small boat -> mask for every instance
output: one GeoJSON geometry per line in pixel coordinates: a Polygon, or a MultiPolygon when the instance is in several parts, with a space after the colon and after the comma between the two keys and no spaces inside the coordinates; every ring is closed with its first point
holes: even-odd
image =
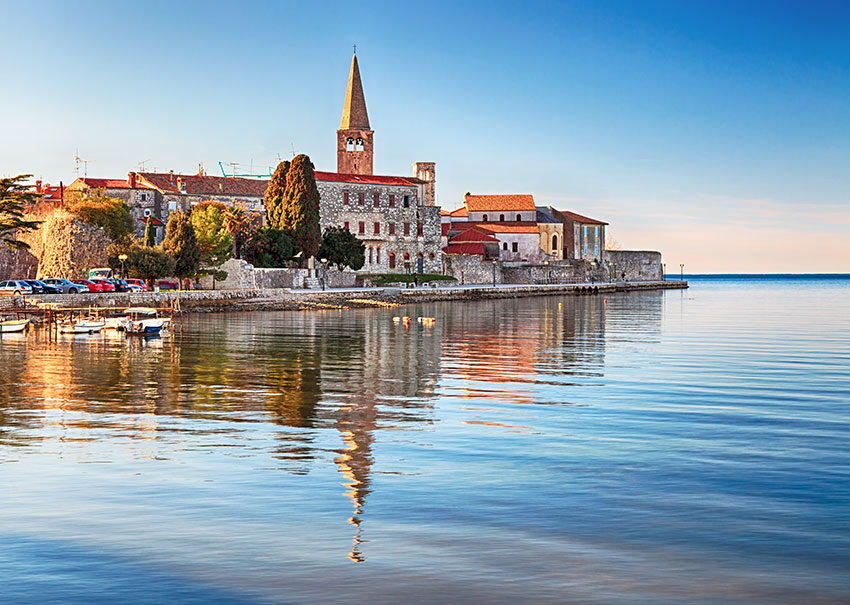
{"type": "Polygon", "coordinates": [[[135,335],[144,334],[158,334],[161,330],[169,328],[170,322],[169,318],[159,317],[157,310],[149,307],[132,307],[125,310],[126,316],[123,328],[126,333],[135,335]]]}
{"type": "Polygon", "coordinates": [[[0,333],[13,333],[20,332],[24,331],[27,327],[29,323],[29,319],[25,319],[21,320],[9,320],[0,322],[0,333]]]}
{"type": "Polygon", "coordinates": [[[105,322],[101,320],[89,319],[77,319],[59,325],[59,331],[68,334],[88,334],[100,332],[105,326],[105,322]]]}
{"type": "Polygon", "coordinates": [[[141,321],[131,321],[125,326],[124,331],[126,335],[139,335],[143,336],[158,335],[164,327],[164,322],[160,320],[143,320],[141,321]]]}

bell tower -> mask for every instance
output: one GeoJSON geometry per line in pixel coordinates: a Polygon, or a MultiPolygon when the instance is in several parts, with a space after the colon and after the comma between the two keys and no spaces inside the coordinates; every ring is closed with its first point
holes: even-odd
{"type": "Polygon", "coordinates": [[[337,173],[352,174],[373,175],[373,132],[370,127],[362,86],[358,62],[355,51],[352,60],[346,95],[340,127],[337,133],[337,173]]]}

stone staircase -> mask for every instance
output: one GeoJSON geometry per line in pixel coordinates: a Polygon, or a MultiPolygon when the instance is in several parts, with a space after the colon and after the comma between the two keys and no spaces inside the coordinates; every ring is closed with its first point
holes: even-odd
{"type": "Polygon", "coordinates": [[[317,290],[321,288],[321,282],[319,278],[313,277],[305,277],[304,284],[305,289],[317,290]]]}

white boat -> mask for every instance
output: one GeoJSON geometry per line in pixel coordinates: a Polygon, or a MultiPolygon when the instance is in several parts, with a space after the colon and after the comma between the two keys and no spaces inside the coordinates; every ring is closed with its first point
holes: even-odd
{"type": "Polygon", "coordinates": [[[130,307],[126,311],[125,323],[123,329],[137,333],[157,333],[164,329],[168,329],[171,321],[170,318],[159,317],[157,309],[149,307],[130,307]]]}
{"type": "Polygon", "coordinates": [[[0,333],[12,333],[21,332],[25,330],[29,323],[29,319],[24,319],[22,320],[9,320],[0,322],[0,333]]]}
{"type": "Polygon", "coordinates": [[[63,333],[78,334],[88,334],[100,332],[105,326],[105,322],[103,320],[81,319],[73,320],[59,325],[59,331],[63,333]]]}

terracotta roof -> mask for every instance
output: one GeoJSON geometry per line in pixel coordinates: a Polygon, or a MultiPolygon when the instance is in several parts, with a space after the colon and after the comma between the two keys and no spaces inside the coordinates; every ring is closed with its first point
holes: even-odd
{"type": "Polygon", "coordinates": [[[441,208],[441,216],[450,216],[450,212],[446,210],[441,208]]]}
{"type": "MultiPolygon", "coordinates": [[[[152,220],[154,226],[158,227],[160,226],[164,226],[165,223],[156,217],[151,216],[152,220]]],[[[146,224],[147,220],[146,218],[141,218],[141,216],[138,220],[143,223],[146,224]]]]}
{"type": "Polygon", "coordinates": [[[408,186],[416,186],[425,182],[413,177],[403,177],[372,175],[349,174],[315,171],[315,177],[317,181],[334,182],[345,182],[359,184],[393,185],[408,186]]]}
{"type": "Polygon", "coordinates": [[[43,199],[51,201],[57,201],[61,200],[62,196],[61,187],[57,186],[45,185],[42,190],[43,199]]]}
{"type": "Polygon", "coordinates": [[[340,130],[370,130],[370,126],[365,101],[359,69],[359,65],[355,54],[352,59],[349,78],[340,126],[340,130]]]}
{"type": "Polygon", "coordinates": [[[579,223],[585,224],[608,225],[608,223],[587,217],[583,216],[573,212],[560,210],[559,212],[567,218],[579,223]]]}
{"type": "Polygon", "coordinates": [[[526,222],[472,222],[467,224],[495,233],[532,233],[539,234],[539,230],[536,223],[526,222]]]}
{"type": "Polygon", "coordinates": [[[473,242],[498,242],[498,240],[489,233],[477,228],[469,228],[454,236],[450,240],[450,245],[455,244],[473,242]]]}
{"type": "Polygon", "coordinates": [[[483,243],[463,243],[459,244],[451,244],[443,249],[444,254],[463,254],[484,255],[485,252],[483,243]]]}
{"type": "Polygon", "coordinates": [[[185,175],[166,173],[137,173],[137,184],[141,186],[146,185],[139,182],[139,177],[160,191],[172,193],[180,193],[178,185],[178,177],[185,185],[185,193],[196,195],[232,195],[263,196],[268,186],[267,180],[232,177],[224,177],[201,175],[185,175]]]}
{"type": "Polygon", "coordinates": [[[495,211],[503,210],[508,211],[531,211],[536,210],[532,194],[498,195],[465,195],[464,201],[465,205],[470,212],[495,211]]]}
{"type": "MultiPolygon", "coordinates": [[[[78,178],[72,185],[78,182],[92,188],[124,189],[131,189],[129,182],[125,179],[112,179],[90,178],[86,177],[84,178],[78,178]]],[[[143,186],[142,188],[148,188],[143,186]]]]}
{"type": "Polygon", "coordinates": [[[450,230],[452,229],[452,223],[441,223],[441,235],[444,236],[448,235],[450,230]]]}
{"type": "Polygon", "coordinates": [[[468,217],[468,210],[465,205],[461,207],[449,212],[449,215],[455,217],[468,217]]]}

